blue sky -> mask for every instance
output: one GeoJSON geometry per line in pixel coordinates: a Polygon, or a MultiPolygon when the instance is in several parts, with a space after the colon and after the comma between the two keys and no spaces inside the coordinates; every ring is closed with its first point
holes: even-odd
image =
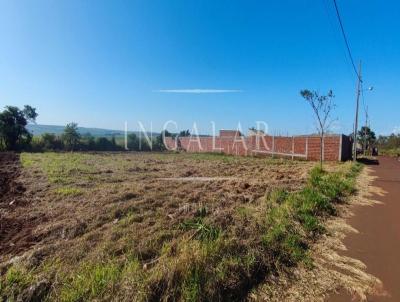
{"type": "MultiPolygon", "coordinates": [[[[210,121],[215,121],[217,128],[236,128],[239,120],[243,129],[253,126],[257,120],[267,121],[270,132],[296,134],[314,132],[313,116],[309,107],[299,96],[299,90],[305,88],[324,92],[332,88],[336,96],[337,108],[333,115],[338,118],[334,131],[346,133],[352,132],[356,79],[351,67],[340,32],[331,0],[222,1],[210,0],[66,1],[11,1],[0,0],[0,106],[30,104],[38,109],[38,123],[63,125],[74,120],[82,126],[122,129],[126,120],[130,129],[137,129],[139,120],[148,128],[151,121],[156,132],[167,120],[176,120],[180,129],[191,129],[194,121],[203,134],[211,131],[210,121]],[[216,93],[178,93],[167,90],[202,89],[234,90],[216,93]]],[[[375,89],[364,94],[369,108],[372,127],[379,133],[389,133],[400,126],[398,101],[400,78],[400,2],[394,1],[337,0],[355,60],[362,60],[365,87],[373,85],[375,89]]]]}

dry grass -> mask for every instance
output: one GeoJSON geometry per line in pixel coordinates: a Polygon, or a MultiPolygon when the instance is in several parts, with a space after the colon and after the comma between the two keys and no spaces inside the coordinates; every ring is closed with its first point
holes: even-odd
{"type": "MultiPolygon", "coordinates": [[[[285,272],[298,264],[309,269],[314,265],[308,249],[324,231],[321,221],[335,209],[327,202],[342,196],[340,174],[322,175],[318,183],[310,184],[308,180],[313,163],[271,159],[202,154],[90,153],[45,153],[41,154],[23,154],[21,159],[25,168],[21,177],[31,201],[28,207],[21,207],[8,214],[9,218],[24,217],[32,220],[30,238],[15,238],[13,245],[22,247],[0,257],[5,273],[1,279],[0,292],[9,297],[23,297],[32,285],[42,284],[42,296],[58,301],[107,300],[149,301],[166,300],[202,301],[211,300],[245,300],[250,290],[273,275],[288,276],[285,272]],[[23,249],[23,240],[35,240],[35,245],[23,249]],[[330,182],[339,185],[331,188],[330,182]]],[[[331,165],[327,170],[336,170],[339,166],[331,165]]],[[[350,169],[344,165],[339,169],[350,169]]]]}

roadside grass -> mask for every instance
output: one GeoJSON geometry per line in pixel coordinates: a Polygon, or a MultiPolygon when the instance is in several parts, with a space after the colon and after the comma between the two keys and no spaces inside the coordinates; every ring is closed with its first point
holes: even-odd
{"type": "MultiPolygon", "coordinates": [[[[140,228],[137,222],[142,222],[144,214],[135,208],[118,215],[118,220],[111,229],[125,242],[121,248],[113,249],[118,243],[110,239],[112,235],[96,249],[89,246],[91,253],[87,258],[71,258],[69,264],[48,265],[44,264],[36,269],[35,277],[32,272],[12,266],[4,276],[0,276],[0,300],[5,297],[12,301],[42,275],[53,279],[51,289],[45,298],[49,301],[119,301],[123,300],[148,301],[244,301],[251,290],[272,275],[288,276],[292,267],[300,265],[312,268],[312,259],[309,252],[310,247],[324,231],[324,220],[335,214],[337,204],[345,202],[346,197],[354,193],[356,178],[362,168],[361,164],[344,163],[332,172],[327,172],[316,167],[311,170],[307,181],[303,187],[292,191],[279,187],[252,202],[238,203],[231,209],[219,208],[215,212],[202,207],[181,219],[169,218],[173,225],[172,229],[159,229],[159,212],[152,211],[152,223],[148,225],[149,231],[140,228]],[[146,242],[138,242],[132,239],[131,232],[146,233],[146,242]],[[137,248],[142,243],[145,248],[137,248]]],[[[52,163],[30,154],[23,155],[25,164],[41,168],[56,179],[61,175],[66,182],[55,182],[56,186],[62,184],[67,196],[74,193],[73,178],[76,171],[83,175],[93,170],[90,166],[90,159],[80,154],[76,155],[50,154],[52,163]],[[63,163],[74,162],[75,170],[63,163]]],[[[217,154],[186,155],[195,160],[222,156],[217,154]]],[[[180,159],[173,154],[168,159],[180,159]]],[[[137,198],[135,193],[128,200],[137,198]]],[[[127,202],[124,197],[119,203],[127,202]]],[[[239,159],[242,163],[249,159],[239,159]]],[[[237,159],[228,157],[228,161],[237,159]]],[[[146,205],[152,206],[150,200],[146,205]]]]}
{"type": "Polygon", "coordinates": [[[379,150],[379,152],[380,154],[389,156],[393,157],[397,157],[400,153],[400,148],[383,148],[379,150]]]}

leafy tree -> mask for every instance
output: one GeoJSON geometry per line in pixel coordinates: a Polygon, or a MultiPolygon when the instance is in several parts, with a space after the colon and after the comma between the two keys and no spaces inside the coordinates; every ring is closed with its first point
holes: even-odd
{"type": "Polygon", "coordinates": [[[70,123],[68,124],[67,124],[62,135],[62,140],[66,149],[72,151],[74,151],[79,144],[80,140],[80,135],[78,131],[78,127],[77,123],[70,123]]]}
{"type": "Polygon", "coordinates": [[[333,121],[331,117],[332,110],[335,108],[335,104],[333,100],[334,96],[332,90],[328,91],[327,95],[321,95],[316,91],[311,91],[306,89],[300,91],[301,96],[309,103],[313,111],[317,121],[317,129],[320,136],[320,166],[322,170],[323,158],[323,142],[325,133],[328,131],[333,121]]]}
{"type": "Polygon", "coordinates": [[[160,132],[161,137],[174,137],[174,135],[167,130],[163,130],[162,132],[161,130],[161,134],[160,132]]]}
{"type": "Polygon", "coordinates": [[[370,128],[366,126],[362,126],[360,130],[358,131],[358,135],[363,145],[364,152],[369,149],[372,144],[374,144],[376,137],[375,133],[370,128]]]}
{"type": "Polygon", "coordinates": [[[111,138],[111,140],[106,137],[97,137],[95,141],[95,146],[93,149],[93,150],[104,151],[117,151],[121,150],[121,147],[117,145],[114,137],[111,138]]]}
{"type": "Polygon", "coordinates": [[[153,150],[156,151],[165,151],[166,149],[165,145],[164,144],[163,135],[161,134],[157,136],[156,136],[154,141],[153,144],[153,150]]]}
{"type": "Polygon", "coordinates": [[[190,131],[188,130],[184,130],[179,133],[179,137],[189,137],[190,135],[190,131]]]}
{"type": "Polygon", "coordinates": [[[98,137],[95,142],[96,150],[101,151],[109,151],[113,150],[113,146],[114,147],[111,141],[105,137],[98,137]]]}
{"type": "Polygon", "coordinates": [[[38,115],[35,108],[32,107],[28,105],[25,105],[23,111],[24,117],[25,115],[26,120],[31,122],[36,123],[36,119],[38,115]]]}
{"type": "Polygon", "coordinates": [[[129,150],[133,150],[138,151],[139,149],[139,139],[136,134],[132,133],[130,133],[127,138],[127,146],[129,150]]]}
{"type": "Polygon", "coordinates": [[[113,134],[111,141],[112,144],[115,149],[117,146],[115,137],[113,134]]]}
{"type": "Polygon", "coordinates": [[[63,149],[63,145],[60,139],[55,134],[51,133],[44,133],[43,135],[42,133],[41,140],[42,148],[45,150],[61,150],[63,149]]]}
{"type": "Polygon", "coordinates": [[[90,134],[92,133],[87,132],[81,136],[81,144],[85,150],[89,150],[92,151],[96,150],[96,145],[95,138],[90,134]]]}
{"type": "Polygon", "coordinates": [[[6,106],[4,111],[0,113],[0,145],[7,150],[16,150],[22,147],[30,144],[32,136],[26,128],[28,121],[34,122],[37,116],[36,109],[30,106],[25,105],[23,110],[21,110],[17,107],[13,106],[6,106]]]}
{"type": "Polygon", "coordinates": [[[397,134],[392,133],[392,134],[388,136],[384,136],[380,135],[376,141],[376,145],[383,149],[388,150],[400,149],[400,134],[395,135],[397,134]]]}

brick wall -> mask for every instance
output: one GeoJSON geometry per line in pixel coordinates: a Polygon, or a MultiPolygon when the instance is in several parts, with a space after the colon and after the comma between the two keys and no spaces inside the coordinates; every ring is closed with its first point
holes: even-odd
{"type": "MultiPolygon", "coordinates": [[[[175,138],[167,137],[165,142],[167,149],[172,150],[180,149],[189,152],[220,152],[228,154],[245,156],[252,155],[265,155],[303,159],[316,161],[320,159],[320,138],[317,136],[298,136],[294,137],[272,136],[265,135],[261,136],[249,136],[251,137],[239,136],[223,135],[215,137],[189,137],[175,138]]],[[[329,161],[348,160],[352,154],[347,151],[351,145],[349,137],[342,135],[333,135],[324,137],[323,148],[323,159],[329,161]]]]}

